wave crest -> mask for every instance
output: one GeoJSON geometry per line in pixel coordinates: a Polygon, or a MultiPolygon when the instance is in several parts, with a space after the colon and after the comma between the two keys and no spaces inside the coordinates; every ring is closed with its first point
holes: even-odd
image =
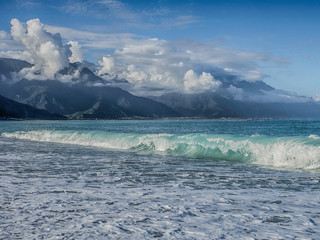
{"type": "Polygon", "coordinates": [[[181,135],[173,134],[146,134],[124,133],[117,133],[97,131],[53,131],[44,130],[40,131],[15,132],[11,133],[1,133],[4,137],[44,142],[54,142],[58,143],[97,147],[118,150],[126,150],[150,153],[164,154],[187,157],[209,159],[251,163],[266,166],[289,169],[313,170],[320,169],[320,143],[318,138],[314,138],[312,134],[308,137],[295,137],[285,138],[256,135],[252,136],[228,135],[192,134],[181,135]]]}

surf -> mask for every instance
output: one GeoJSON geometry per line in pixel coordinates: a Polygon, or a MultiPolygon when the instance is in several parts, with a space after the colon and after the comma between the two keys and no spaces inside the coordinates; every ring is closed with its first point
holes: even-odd
{"type": "Polygon", "coordinates": [[[260,135],[245,136],[247,135],[207,134],[194,133],[190,134],[170,134],[164,133],[150,134],[95,131],[45,130],[38,130],[36,131],[26,131],[6,132],[2,133],[2,137],[43,142],[50,142],[102,148],[111,150],[132,151],[149,154],[150,153],[195,158],[222,161],[226,161],[255,164],[265,166],[284,169],[303,170],[320,170],[320,137],[316,135],[292,137],[279,137],[260,135]]]}

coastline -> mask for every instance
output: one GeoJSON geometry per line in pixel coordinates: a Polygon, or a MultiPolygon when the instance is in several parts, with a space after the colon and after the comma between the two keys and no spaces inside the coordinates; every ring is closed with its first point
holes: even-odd
{"type": "Polygon", "coordinates": [[[166,121],[183,121],[198,120],[200,121],[205,120],[210,121],[208,120],[217,121],[269,121],[267,120],[274,121],[292,121],[319,121],[320,119],[314,118],[213,118],[191,117],[177,117],[167,118],[169,117],[161,118],[136,117],[114,118],[83,118],[79,119],[67,118],[68,117],[61,119],[39,118],[13,118],[7,117],[9,118],[0,118],[0,121],[135,121],[139,120],[144,121],[159,121],[163,120],[166,121]]]}

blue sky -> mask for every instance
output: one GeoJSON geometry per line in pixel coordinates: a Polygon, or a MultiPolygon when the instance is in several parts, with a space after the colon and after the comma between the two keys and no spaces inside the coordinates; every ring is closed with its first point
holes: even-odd
{"type": "MultiPolygon", "coordinates": [[[[10,19],[17,18],[22,22],[26,22],[31,19],[39,18],[48,31],[60,32],[64,42],[72,41],[78,41],[84,51],[85,58],[90,61],[100,62],[103,56],[107,56],[116,62],[132,64],[133,55],[139,59],[136,64],[140,74],[135,80],[140,82],[144,72],[148,75],[147,71],[154,71],[155,66],[151,67],[145,64],[146,59],[151,56],[148,52],[154,49],[169,53],[180,48],[190,52],[194,52],[191,63],[195,64],[198,59],[204,67],[198,67],[191,68],[200,75],[202,70],[208,72],[211,64],[213,68],[217,67],[232,71],[249,80],[262,80],[274,87],[291,91],[308,96],[314,96],[320,93],[320,0],[293,0],[289,1],[281,0],[242,0],[222,0],[172,1],[166,0],[148,1],[94,0],[88,1],[80,0],[68,1],[56,0],[52,1],[18,0],[1,0],[0,5],[0,30],[10,34],[10,19]],[[204,57],[205,61],[201,59],[201,53],[211,52],[215,53],[204,57]],[[149,47],[140,50],[139,44],[149,47]],[[141,51],[137,55],[133,48],[141,51]]],[[[0,51],[9,51],[8,47],[3,43],[0,47],[0,51]]],[[[169,58],[177,60],[181,49],[169,58]]],[[[149,78],[155,80],[155,73],[149,78]]],[[[153,81],[154,88],[157,82],[153,81]]],[[[186,62],[184,57],[181,62],[186,62]]],[[[159,68],[157,72],[163,71],[159,68]]]]}

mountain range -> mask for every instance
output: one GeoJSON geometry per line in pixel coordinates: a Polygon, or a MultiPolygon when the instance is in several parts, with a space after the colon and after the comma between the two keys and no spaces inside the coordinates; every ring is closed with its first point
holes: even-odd
{"type": "Polygon", "coordinates": [[[63,120],[68,118],[58,114],[52,114],[44,110],[38,109],[35,108],[28,105],[19,103],[13,100],[0,96],[0,120],[15,119],[38,119],[59,120],[63,120]]]}
{"type": "MultiPolygon", "coordinates": [[[[233,75],[214,76],[222,83],[217,90],[193,94],[189,94],[176,92],[166,93],[160,96],[154,96],[144,97],[136,96],[118,87],[113,87],[109,84],[112,80],[108,81],[97,75],[87,64],[79,63],[72,63],[66,68],[58,72],[60,79],[37,79],[37,72],[34,79],[19,78],[19,72],[34,66],[26,61],[4,58],[0,58],[0,106],[0,117],[51,119],[143,119],[188,117],[193,118],[208,118],[212,119],[223,118],[320,118],[320,105],[316,101],[298,95],[275,89],[261,81],[252,82],[236,79],[233,75]]],[[[122,84],[128,81],[121,80],[122,84]]],[[[114,82],[119,81],[114,78],[114,82]]]]}

